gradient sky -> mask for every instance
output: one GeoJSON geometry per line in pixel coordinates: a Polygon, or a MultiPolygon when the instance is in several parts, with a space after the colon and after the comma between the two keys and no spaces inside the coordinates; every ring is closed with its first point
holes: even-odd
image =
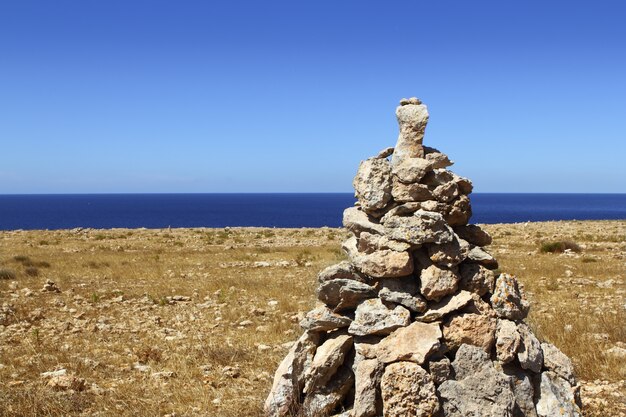
{"type": "Polygon", "coordinates": [[[0,2],[0,193],[181,192],[348,192],[359,161],[396,142],[397,128],[394,111],[400,97],[418,96],[428,105],[431,116],[424,143],[446,152],[456,163],[452,170],[473,180],[477,192],[626,192],[626,1],[564,1],[308,1],[14,0],[0,2]]]}

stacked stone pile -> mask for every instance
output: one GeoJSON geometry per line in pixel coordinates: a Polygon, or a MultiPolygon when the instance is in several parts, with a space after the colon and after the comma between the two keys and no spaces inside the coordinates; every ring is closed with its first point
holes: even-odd
{"type": "Polygon", "coordinates": [[[496,276],[497,261],[483,248],[491,243],[491,237],[478,226],[470,224],[472,182],[447,170],[453,164],[446,155],[421,143],[429,116],[427,109],[417,98],[402,100],[396,111],[400,132],[396,147],[383,150],[376,156],[361,162],[353,184],[358,204],[345,210],[343,224],[352,234],[342,245],[349,259],[320,271],[317,293],[320,305],[308,313],[300,325],[305,330],[278,368],[265,407],[268,416],[341,416],[345,417],[408,416],[500,417],[535,416],[580,416],[578,388],[570,359],[554,346],[539,341],[524,321],[529,309],[522,287],[513,276],[503,273],[496,276]]]}

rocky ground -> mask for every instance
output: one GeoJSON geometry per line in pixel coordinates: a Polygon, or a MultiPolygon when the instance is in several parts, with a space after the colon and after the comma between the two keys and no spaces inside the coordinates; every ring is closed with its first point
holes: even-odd
{"type": "MultiPolygon", "coordinates": [[[[111,415],[260,416],[273,371],[301,330],[298,324],[304,313],[314,307],[317,271],[344,258],[339,246],[346,236],[342,229],[285,229],[237,228],[224,229],[17,231],[0,233],[0,416],[71,415],[107,416],[111,415]]],[[[539,337],[556,345],[573,360],[582,383],[582,397],[586,416],[626,416],[626,267],[626,221],[605,222],[557,222],[483,226],[495,239],[489,250],[498,258],[501,270],[516,275],[524,285],[532,305],[529,321],[539,337]],[[580,245],[581,252],[540,253],[541,244],[568,240],[580,245]]]]}

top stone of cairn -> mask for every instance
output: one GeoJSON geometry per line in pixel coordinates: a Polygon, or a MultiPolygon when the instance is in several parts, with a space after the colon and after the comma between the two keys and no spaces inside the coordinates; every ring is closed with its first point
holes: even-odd
{"type": "Polygon", "coordinates": [[[402,159],[409,158],[423,158],[425,152],[422,144],[426,126],[428,122],[429,116],[427,106],[422,103],[418,98],[412,97],[413,98],[400,100],[400,104],[396,109],[396,114],[399,125],[399,135],[395,149],[391,161],[393,165],[398,164],[402,159]]]}

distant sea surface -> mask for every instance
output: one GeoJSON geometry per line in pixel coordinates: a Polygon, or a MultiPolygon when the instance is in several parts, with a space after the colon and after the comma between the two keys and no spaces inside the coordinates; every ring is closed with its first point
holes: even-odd
{"type": "MultiPolygon", "coordinates": [[[[135,194],[51,195],[0,195],[0,230],[29,229],[65,229],[79,227],[104,228],[224,227],[229,226],[304,227],[341,227],[342,213],[345,208],[353,205],[355,201],[352,194],[342,193],[325,193],[321,194],[135,194]]],[[[470,195],[474,214],[472,223],[505,223],[556,220],[626,219],[626,194],[499,194],[478,193],[470,195]]]]}

